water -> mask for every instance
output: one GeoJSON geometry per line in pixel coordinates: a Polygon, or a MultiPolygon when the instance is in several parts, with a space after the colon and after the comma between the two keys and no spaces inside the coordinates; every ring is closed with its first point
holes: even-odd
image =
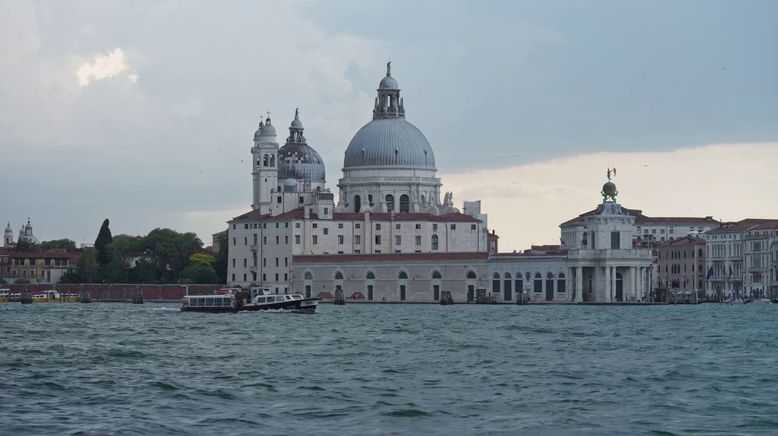
{"type": "Polygon", "coordinates": [[[446,434],[547,434],[572,433],[745,434],[778,433],[778,341],[775,329],[778,305],[721,305],[632,307],[375,305],[320,306],[317,315],[265,313],[209,315],[177,312],[177,305],[84,304],[35,304],[26,306],[0,303],[0,433],[5,434],[446,434]]]}

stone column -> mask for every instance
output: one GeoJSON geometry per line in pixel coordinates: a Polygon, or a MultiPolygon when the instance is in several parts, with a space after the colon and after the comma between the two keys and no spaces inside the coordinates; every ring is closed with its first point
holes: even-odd
{"type": "Polygon", "coordinates": [[[604,301],[606,302],[610,302],[612,301],[611,297],[611,293],[610,266],[605,265],[604,270],[604,280],[605,284],[604,289],[605,296],[604,301]]]}
{"type": "Polygon", "coordinates": [[[575,271],[575,283],[576,293],[575,302],[583,302],[583,267],[574,267],[575,271]]]}

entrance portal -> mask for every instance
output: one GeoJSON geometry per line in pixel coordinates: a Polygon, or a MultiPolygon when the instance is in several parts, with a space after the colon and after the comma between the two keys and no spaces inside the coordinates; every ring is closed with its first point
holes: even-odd
{"type": "Polygon", "coordinates": [[[615,299],[620,302],[624,300],[623,295],[623,279],[622,274],[617,272],[616,275],[616,281],[615,286],[616,290],[615,295],[615,299]]]}

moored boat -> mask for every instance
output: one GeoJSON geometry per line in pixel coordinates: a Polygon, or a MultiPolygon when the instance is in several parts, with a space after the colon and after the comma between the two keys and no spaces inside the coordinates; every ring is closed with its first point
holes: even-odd
{"type": "Polygon", "coordinates": [[[291,294],[273,295],[266,289],[253,288],[248,290],[244,290],[237,288],[227,288],[210,295],[188,295],[183,297],[181,311],[213,313],[234,313],[244,311],[261,311],[274,310],[304,313],[315,313],[319,298],[305,298],[299,294],[291,294]]]}

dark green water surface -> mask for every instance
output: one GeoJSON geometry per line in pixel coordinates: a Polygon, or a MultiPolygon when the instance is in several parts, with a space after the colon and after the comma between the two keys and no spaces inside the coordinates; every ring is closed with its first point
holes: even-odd
{"type": "Polygon", "coordinates": [[[180,313],[176,304],[18,304],[0,304],[0,434],[321,434],[344,435],[395,434],[778,434],[778,305],[718,305],[631,307],[372,305],[321,306],[315,315],[275,313],[209,314],[180,313]]]}

